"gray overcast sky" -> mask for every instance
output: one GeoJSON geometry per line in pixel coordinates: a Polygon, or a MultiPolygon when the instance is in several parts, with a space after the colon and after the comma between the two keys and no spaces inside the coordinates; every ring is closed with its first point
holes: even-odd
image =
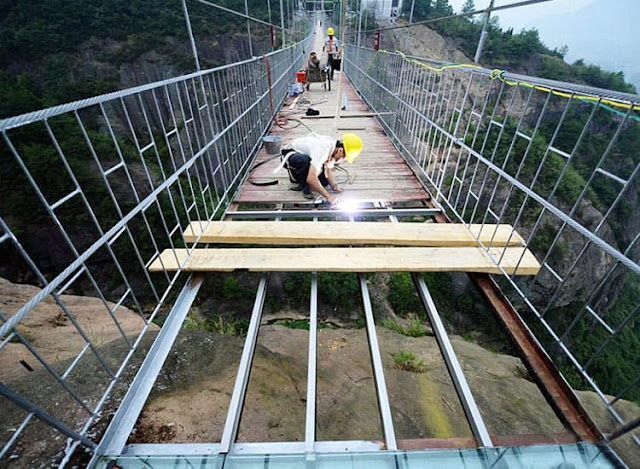
{"type": "MultiPolygon", "coordinates": [[[[501,26],[504,28],[513,27],[515,32],[519,32],[523,28],[529,29],[544,21],[545,17],[565,13],[569,13],[581,9],[590,4],[594,3],[598,0],[552,0],[548,2],[505,10],[495,13],[499,18],[501,26]]],[[[449,0],[449,4],[453,7],[456,12],[460,11],[466,0],[449,0]]],[[[482,9],[488,7],[490,2],[489,0],[473,0],[477,9],[482,9]]],[[[495,6],[499,6],[517,3],[522,0],[495,0],[495,6]]],[[[553,47],[559,46],[556,44],[547,44],[553,47]]]]}
{"type": "MultiPolygon", "coordinates": [[[[571,63],[580,58],[613,72],[624,71],[626,80],[632,83],[640,90],[640,41],[637,36],[637,19],[640,15],[640,0],[553,0],[494,13],[503,29],[511,27],[516,33],[523,29],[535,28],[539,31],[542,42],[552,49],[568,45],[569,51],[565,58],[567,62],[571,63]]],[[[448,0],[456,12],[460,11],[465,0],[448,0]]],[[[490,0],[474,0],[476,10],[488,7],[490,0]]],[[[521,0],[495,0],[495,6],[510,5],[521,0]]]]}

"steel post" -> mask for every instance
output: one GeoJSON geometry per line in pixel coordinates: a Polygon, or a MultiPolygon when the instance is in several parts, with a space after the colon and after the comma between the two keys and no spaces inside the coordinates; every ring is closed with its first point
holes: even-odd
{"type": "Polygon", "coordinates": [[[476,52],[474,58],[474,63],[479,63],[480,58],[485,40],[486,40],[488,24],[490,19],[491,11],[494,5],[494,0],[490,0],[490,4],[486,13],[483,25],[476,52]]]}
{"type": "Polygon", "coordinates": [[[182,5],[190,41],[196,67],[196,70],[199,71],[201,70],[197,51],[195,40],[194,38],[190,20],[186,3],[186,0],[182,0],[182,5]]]}
{"type": "MultiPolygon", "coordinates": [[[[249,53],[250,57],[254,57],[253,49],[250,22],[249,18],[248,20],[247,18],[246,22],[248,37],[249,49],[249,53]]],[[[245,13],[248,18],[249,14],[248,0],[244,0],[245,13]]]]}

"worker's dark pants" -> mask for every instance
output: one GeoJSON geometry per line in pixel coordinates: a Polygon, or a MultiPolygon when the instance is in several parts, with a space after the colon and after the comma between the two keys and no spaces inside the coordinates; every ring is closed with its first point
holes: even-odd
{"type": "Polygon", "coordinates": [[[333,53],[328,53],[328,65],[330,69],[329,76],[331,81],[332,79],[333,81],[335,65],[334,60],[335,60],[334,55],[333,53]]]}
{"type": "MultiPolygon", "coordinates": [[[[302,186],[302,190],[306,194],[312,193],[307,181],[307,177],[311,166],[311,159],[308,155],[299,153],[296,152],[289,157],[287,163],[290,174],[295,181],[302,186]]],[[[320,183],[324,186],[330,185],[324,173],[324,166],[323,170],[318,177],[320,183]]],[[[312,170],[316,169],[311,168],[312,170]]]]}

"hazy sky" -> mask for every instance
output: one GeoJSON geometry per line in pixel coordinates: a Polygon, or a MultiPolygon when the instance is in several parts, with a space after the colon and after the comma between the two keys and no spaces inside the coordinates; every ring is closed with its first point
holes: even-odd
{"type": "MultiPolygon", "coordinates": [[[[494,14],[499,17],[501,26],[504,28],[513,27],[516,33],[521,29],[536,27],[539,23],[544,21],[545,17],[579,10],[590,4],[596,3],[598,0],[552,0],[545,2],[501,11],[494,14]]],[[[459,12],[466,0],[449,0],[449,4],[453,7],[456,12],[459,12]]],[[[488,7],[490,2],[489,0],[473,0],[477,9],[482,9],[488,7]]],[[[495,0],[495,6],[507,5],[520,2],[522,0],[495,0]]],[[[559,46],[553,43],[552,47],[559,46]]]]}
{"type": "MultiPolygon", "coordinates": [[[[613,72],[624,71],[626,80],[636,85],[640,91],[640,42],[637,35],[637,20],[640,15],[640,0],[551,0],[537,4],[500,11],[493,14],[499,18],[500,25],[504,29],[511,27],[516,33],[523,29],[535,28],[539,31],[542,42],[552,49],[568,45],[569,51],[565,58],[567,62],[571,63],[580,58],[613,72]]],[[[459,12],[465,0],[448,0],[455,11],[459,12]]],[[[475,0],[475,9],[482,9],[489,6],[490,0],[475,0]]],[[[519,2],[521,0],[495,0],[495,6],[507,5],[519,2]]]]}

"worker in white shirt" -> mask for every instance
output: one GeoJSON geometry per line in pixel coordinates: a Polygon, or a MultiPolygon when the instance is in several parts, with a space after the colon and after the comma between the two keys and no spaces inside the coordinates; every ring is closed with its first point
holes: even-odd
{"type": "Polygon", "coordinates": [[[338,196],[329,192],[326,187],[335,193],[343,192],[343,188],[335,182],[333,171],[334,166],[344,161],[352,163],[362,150],[363,145],[360,137],[354,133],[343,134],[342,140],[337,140],[333,137],[317,135],[312,135],[295,139],[284,150],[285,155],[282,163],[276,171],[286,166],[292,178],[298,185],[294,190],[302,190],[304,198],[312,199],[316,197],[312,191],[317,192],[332,205],[336,205],[338,201],[338,196]]]}

